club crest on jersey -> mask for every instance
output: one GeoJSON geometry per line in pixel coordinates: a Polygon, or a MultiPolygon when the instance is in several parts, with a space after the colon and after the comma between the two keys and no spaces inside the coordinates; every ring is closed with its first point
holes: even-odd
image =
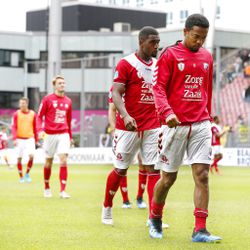
{"type": "Polygon", "coordinates": [[[114,74],[114,79],[118,78],[119,74],[118,70],[117,72],[116,70],[114,74]]]}
{"type": "Polygon", "coordinates": [[[183,71],[185,67],[185,64],[181,62],[179,63],[178,64],[178,69],[181,71],[183,71]]]}
{"type": "Polygon", "coordinates": [[[65,104],[65,108],[68,109],[69,105],[68,107],[68,104],[65,104]]]}
{"type": "Polygon", "coordinates": [[[207,64],[209,63],[203,63],[203,66],[205,70],[207,70],[209,65],[207,64]]]}
{"type": "Polygon", "coordinates": [[[58,104],[57,105],[57,101],[53,101],[53,107],[56,108],[57,108],[58,104]]]}

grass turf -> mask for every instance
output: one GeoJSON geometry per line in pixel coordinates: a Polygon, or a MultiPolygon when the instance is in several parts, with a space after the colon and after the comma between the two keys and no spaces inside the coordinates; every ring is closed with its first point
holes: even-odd
{"type": "Polygon", "coordinates": [[[136,208],[135,199],[137,188],[137,166],[131,167],[128,174],[129,197],[133,203],[133,208],[125,210],[121,208],[121,197],[119,191],[115,198],[113,212],[115,227],[109,227],[101,224],[100,218],[106,178],[111,166],[70,166],[68,190],[72,197],[68,200],[59,199],[58,193],[59,189],[58,172],[58,166],[54,166],[52,173],[51,187],[54,197],[50,199],[43,199],[43,170],[41,166],[37,165],[31,170],[32,184],[18,184],[17,170],[10,170],[0,165],[0,249],[7,250],[11,249],[19,250],[23,249],[27,250],[50,249],[56,250],[63,249],[152,249],[178,249],[182,250],[191,249],[237,249],[250,249],[249,222],[250,201],[249,197],[250,183],[250,168],[222,168],[223,176],[210,175],[210,200],[208,224],[209,231],[222,237],[223,241],[219,244],[191,243],[191,236],[193,225],[193,206],[192,199],[194,186],[190,170],[187,166],[181,168],[177,181],[170,191],[164,214],[164,222],[170,223],[170,229],[164,230],[164,238],[160,240],[154,240],[148,237],[148,230],[145,225],[147,218],[147,210],[140,210],[136,208]]]}

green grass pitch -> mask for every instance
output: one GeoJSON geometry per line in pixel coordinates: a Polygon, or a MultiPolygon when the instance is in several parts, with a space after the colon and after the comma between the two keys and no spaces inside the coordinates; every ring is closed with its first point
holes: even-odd
{"type": "Polygon", "coordinates": [[[146,226],[147,210],[138,210],[135,204],[135,198],[137,190],[137,166],[132,166],[129,171],[128,178],[129,196],[134,208],[126,210],[121,208],[121,196],[119,191],[115,198],[113,213],[115,225],[111,227],[101,224],[101,209],[104,193],[106,177],[112,166],[89,165],[81,166],[69,166],[68,192],[73,196],[68,200],[59,199],[58,165],[53,167],[52,174],[51,187],[54,198],[48,199],[43,198],[43,170],[41,165],[34,166],[31,172],[32,184],[19,184],[16,169],[10,170],[1,165],[0,170],[0,250],[12,250],[45,250],[110,249],[168,249],[172,250],[177,249],[183,250],[190,249],[211,249],[240,250],[250,249],[250,168],[232,168],[227,167],[221,168],[222,176],[210,175],[210,199],[208,225],[208,230],[222,237],[223,241],[219,244],[191,243],[191,236],[193,225],[193,181],[189,167],[182,167],[176,183],[170,191],[164,214],[164,221],[169,224],[170,228],[164,231],[164,237],[161,241],[149,238],[146,226]]]}

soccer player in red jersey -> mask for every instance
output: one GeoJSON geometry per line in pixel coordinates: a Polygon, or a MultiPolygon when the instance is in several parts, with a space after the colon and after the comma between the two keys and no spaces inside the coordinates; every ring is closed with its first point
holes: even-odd
{"type": "Polygon", "coordinates": [[[109,225],[113,225],[112,210],[114,196],[118,189],[122,179],[126,174],[128,168],[136,153],[140,150],[143,165],[148,169],[148,182],[147,189],[150,202],[153,195],[153,187],[160,177],[160,171],[154,170],[154,166],[157,156],[157,143],[160,124],[157,116],[152,89],[152,81],[156,59],[151,58],[157,54],[160,39],[157,31],[152,27],[143,27],[139,33],[139,50],[121,59],[118,64],[114,76],[114,81],[112,94],[113,102],[117,110],[116,123],[116,129],[114,135],[113,151],[114,153],[114,168],[108,176],[106,184],[105,199],[103,204],[102,217],[102,223],[109,225]]]}
{"type": "Polygon", "coordinates": [[[193,14],[186,19],[184,31],[184,40],[178,42],[174,45],[165,49],[158,60],[155,71],[154,92],[156,106],[160,117],[167,125],[162,127],[162,132],[159,139],[159,156],[156,169],[162,169],[162,176],[155,186],[150,215],[151,225],[149,232],[152,238],[163,238],[161,222],[164,204],[169,190],[176,180],[179,168],[183,160],[184,154],[186,151],[188,160],[192,168],[192,172],[195,185],[194,194],[194,206],[195,226],[191,241],[198,242],[213,242],[221,240],[221,238],[210,234],[206,228],[206,219],[208,215],[209,188],[208,181],[209,166],[211,162],[211,122],[210,124],[213,70],[213,62],[212,55],[202,47],[208,33],[209,25],[207,18],[199,14],[193,14]]]}
{"type": "MultiPolygon", "coordinates": [[[[138,191],[136,201],[137,206],[139,209],[143,209],[147,207],[147,206],[143,199],[143,196],[145,189],[147,181],[147,172],[145,168],[142,163],[142,161],[139,152],[137,155],[139,169],[138,178],[138,191]]],[[[115,127],[116,119],[116,108],[113,102],[112,98],[112,94],[113,86],[112,86],[109,93],[109,107],[108,114],[109,122],[111,130],[111,135],[114,136],[115,127]]],[[[123,208],[131,208],[132,206],[129,200],[128,195],[127,179],[127,175],[124,175],[121,180],[120,185],[120,190],[122,195],[123,201],[122,209],[123,208]]]]}
{"type": "Polygon", "coordinates": [[[19,180],[20,183],[24,183],[25,180],[30,183],[31,179],[29,174],[31,169],[33,165],[33,160],[35,149],[35,145],[38,140],[36,126],[36,113],[28,108],[29,98],[24,97],[19,100],[19,105],[20,109],[15,112],[13,116],[12,123],[12,135],[14,144],[17,150],[17,167],[20,179],[19,180]],[[23,178],[22,167],[22,156],[26,150],[29,156],[29,160],[27,164],[26,174],[25,175],[25,179],[23,178]]]}
{"type": "Polygon", "coordinates": [[[6,164],[9,168],[13,168],[12,167],[9,162],[6,151],[8,143],[8,141],[7,130],[5,126],[2,126],[0,133],[0,158],[2,157],[4,160],[6,164]]]}
{"type": "Polygon", "coordinates": [[[211,174],[214,171],[211,169],[215,168],[215,170],[219,175],[220,173],[220,172],[218,168],[218,162],[223,158],[222,149],[220,138],[226,133],[228,132],[229,128],[227,129],[222,130],[221,126],[220,125],[220,120],[218,116],[214,116],[213,121],[211,128],[212,134],[212,148],[213,162],[210,167],[211,174]]]}
{"type": "Polygon", "coordinates": [[[52,83],[54,87],[54,93],[48,95],[44,97],[40,105],[38,113],[38,126],[39,136],[42,137],[42,130],[43,132],[42,123],[44,117],[44,130],[46,134],[44,141],[44,150],[46,155],[46,159],[44,169],[44,185],[45,183],[44,197],[48,198],[52,197],[52,193],[50,187],[49,182],[51,174],[51,170],[53,162],[53,158],[56,152],[58,154],[60,163],[60,171],[59,176],[61,189],[60,190],[60,197],[64,199],[70,198],[70,195],[65,191],[66,187],[68,173],[67,168],[67,159],[71,144],[73,144],[72,134],[71,130],[72,110],[72,103],[70,98],[65,95],[65,81],[63,76],[57,76],[53,79],[52,83]]]}

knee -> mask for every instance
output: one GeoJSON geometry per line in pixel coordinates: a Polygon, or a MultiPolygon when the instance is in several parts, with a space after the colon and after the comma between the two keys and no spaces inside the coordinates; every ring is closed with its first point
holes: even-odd
{"type": "Polygon", "coordinates": [[[143,166],[144,170],[145,170],[150,173],[160,173],[160,170],[156,170],[154,169],[154,165],[145,165],[143,166]]]}
{"type": "Polygon", "coordinates": [[[115,168],[115,170],[119,175],[124,176],[127,174],[127,169],[121,169],[115,168]]]}
{"type": "Polygon", "coordinates": [[[198,184],[205,185],[207,186],[208,184],[208,171],[209,170],[205,169],[204,170],[200,172],[197,176],[197,180],[198,184]]]}
{"type": "Polygon", "coordinates": [[[52,160],[46,160],[45,165],[46,168],[51,168],[52,166],[52,160]]]}
{"type": "Polygon", "coordinates": [[[165,188],[169,188],[175,183],[177,176],[177,174],[176,173],[166,174],[163,173],[161,180],[165,188]]]}

